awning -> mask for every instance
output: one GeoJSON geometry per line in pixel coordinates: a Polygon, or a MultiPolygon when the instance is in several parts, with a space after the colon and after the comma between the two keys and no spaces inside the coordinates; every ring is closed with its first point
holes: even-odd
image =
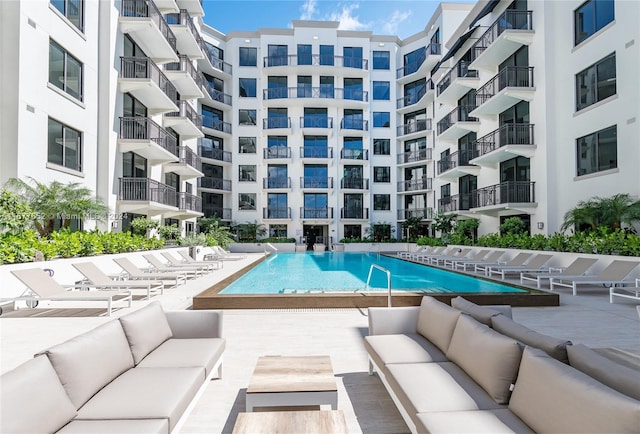
{"type": "Polygon", "coordinates": [[[454,55],[459,49],[471,36],[474,32],[478,26],[475,26],[460,37],[458,39],[447,53],[433,69],[432,71],[436,71],[440,66],[442,64],[454,55]]]}
{"type": "Polygon", "coordinates": [[[500,0],[489,0],[488,2],[471,23],[469,27],[473,27],[477,22],[490,13],[491,13],[500,2],[500,0]]]}

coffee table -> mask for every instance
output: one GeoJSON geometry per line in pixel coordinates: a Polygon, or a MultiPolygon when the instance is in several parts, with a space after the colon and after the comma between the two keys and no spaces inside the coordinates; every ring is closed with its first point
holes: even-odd
{"type": "Polygon", "coordinates": [[[304,406],[317,405],[330,405],[333,410],[337,410],[337,386],[329,356],[264,356],[259,358],[255,368],[246,393],[246,411],[250,412],[256,407],[304,406]]]}
{"type": "Polygon", "coordinates": [[[239,413],[238,417],[233,429],[233,434],[271,434],[275,433],[284,434],[304,434],[335,433],[337,434],[348,433],[345,419],[342,411],[296,411],[274,412],[239,413]]]}

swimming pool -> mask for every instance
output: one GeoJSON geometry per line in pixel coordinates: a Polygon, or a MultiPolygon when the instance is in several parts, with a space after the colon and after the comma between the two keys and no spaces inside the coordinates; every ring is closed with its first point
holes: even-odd
{"type": "MultiPolygon", "coordinates": [[[[517,288],[438,269],[372,253],[357,253],[328,252],[324,253],[278,253],[274,254],[222,290],[219,294],[268,294],[318,292],[351,292],[364,289],[371,264],[376,264],[391,271],[391,290],[431,293],[521,293],[528,292],[517,288]]],[[[373,290],[387,290],[386,274],[374,271],[368,291],[373,290]]]]}

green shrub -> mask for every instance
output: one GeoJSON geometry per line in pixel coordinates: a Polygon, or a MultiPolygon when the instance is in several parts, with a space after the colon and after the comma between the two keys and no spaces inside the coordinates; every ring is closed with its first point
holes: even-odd
{"type": "Polygon", "coordinates": [[[175,224],[171,225],[164,225],[159,228],[159,234],[162,239],[167,240],[177,240],[181,235],[181,229],[175,224]]]}
{"type": "Polygon", "coordinates": [[[151,220],[150,218],[146,217],[136,217],[131,222],[131,232],[135,235],[139,235],[144,236],[148,235],[149,231],[155,229],[159,228],[159,222],[155,220],[151,220]]]}
{"type": "Polygon", "coordinates": [[[526,226],[522,219],[518,217],[511,217],[504,220],[504,222],[500,225],[499,230],[500,234],[521,234],[527,232],[526,226]]]}
{"type": "Polygon", "coordinates": [[[258,242],[265,243],[295,243],[296,239],[292,237],[291,238],[283,237],[267,237],[269,238],[265,238],[258,240],[258,242]]]}
{"type": "Polygon", "coordinates": [[[417,245],[422,246],[443,246],[444,244],[441,238],[429,237],[421,237],[416,241],[417,245]]]}

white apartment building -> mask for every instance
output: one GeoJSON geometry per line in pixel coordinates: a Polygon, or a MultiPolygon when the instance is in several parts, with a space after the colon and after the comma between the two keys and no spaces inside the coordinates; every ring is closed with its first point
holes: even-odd
{"type": "MultiPolygon", "coordinates": [[[[0,2],[2,46],[0,184],[12,177],[81,182],[94,190],[113,212],[100,228],[121,231],[134,216],[148,216],[193,232],[197,216],[217,216],[227,223],[262,223],[272,236],[285,236],[309,243],[334,243],[345,237],[364,237],[376,227],[385,237],[403,237],[402,222],[409,218],[421,217],[426,230],[436,213],[455,213],[461,218],[480,218],[479,234],[495,232],[503,219],[516,214],[526,221],[532,233],[548,234],[559,230],[565,212],[582,200],[621,193],[640,196],[639,162],[640,111],[638,1],[600,0],[551,2],[538,0],[482,0],[474,4],[442,3],[420,33],[402,40],[396,36],[340,30],[337,22],[293,21],[291,28],[221,33],[215,29],[215,16],[205,24],[200,0],[128,0],[106,1],[61,0],[13,1],[0,2]]],[[[85,229],[97,223],[84,221],[85,229]]]]}

